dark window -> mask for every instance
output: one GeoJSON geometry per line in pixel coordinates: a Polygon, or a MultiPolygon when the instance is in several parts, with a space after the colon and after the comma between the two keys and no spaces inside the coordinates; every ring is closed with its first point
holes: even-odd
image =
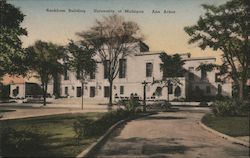
{"type": "Polygon", "coordinates": [[[120,86],[120,93],[121,95],[124,94],[124,86],[120,86]]]}
{"type": "Polygon", "coordinates": [[[64,80],[69,80],[68,71],[68,67],[66,62],[64,65],[64,80]]]}
{"type": "Polygon", "coordinates": [[[158,96],[162,96],[162,87],[157,87],[155,91],[155,95],[158,96]]]}
{"type": "Polygon", "coordinates": [[[207,71],[203,69],[201,69],[201,80],[205,80],[207,77],[207,71]]]}
{"type": "Polygon", "coordinates": [[[65,87],[65,95],[68,95],[68,87],[65,87]]]}
{"type": "Polygon", "coordinates": [[[221,74],[217,73],[215,75],[215,82],[221,82],[220,75],[221,74]]]}
{"type": "Polygon", "coordinates": [[[19,93],[19,86],[18,86],[11,92],[13,92],[13,96],[17,96],[19,93]]]}
{"type": "Polygon", "coordinates": [[[177,97],[181,96],[181,89],[178,85],[175,89],[174,93],[175,97],[177,97]]]}
{"type": "Polygon", "coordinates": [[[105,60],[103,64],[104,64],[104,79],[108,78],[109,72],[109,60],[105,60]]]}
{"type": "Polygon", "coordinates": [[[81,87],[77,87],[77,97],[83,96],[82,95],[82,88],[81,87]]]}
{"type": "Polygon", "coordinates": [[[146,77],[152,77],[153,69],[153,64],[151,63],[146,63],[146,77]]]}
{"type": "Polygon", "coordinates": [[[95,72],[91,72],[90,75],[90,79],[95,79],[95,72]]]}
{"type": "Polygon", "coordinates": [[[126,76],[126,59],[120,59],[119,62],[119,78],[125,78],[126,76]]]}
{"type": "Polygon", "coordinates": [[[206,86],[206,93],[209,94],[211,93],[211,87],[210,86],[206,86]]]}
{"type": "Polygon", "coordinates": [[[109,86],[104,86],[104,97],[109,97],[110,96],[109,91],[109,86]]]}
{"type": "Polygon", "coordinates": [[[188,76],[189,80],[193,81],[194,79],[194,67],[189,67],[189,71],[188,75],[190,76],[188,76]]]}
{"type": "Polygon", "coordinates": [[[173,94],[173,84],[169,84],[168,87],[168,94],[173,94]]]}
{"type": "Polygon", "coordinates": [[[90,87],[90,97],[95,97],[95,87],[90,87]]]}

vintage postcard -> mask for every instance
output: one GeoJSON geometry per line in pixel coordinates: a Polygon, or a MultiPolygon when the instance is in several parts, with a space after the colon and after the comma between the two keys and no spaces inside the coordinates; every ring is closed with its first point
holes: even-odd
{"type": "Polygon", "coordinates": [[[250,3],[246,0],[91,0],[0,0],[0,26],[1,31],[0,40],[0,82],[0,157],[154,157],[193,158],[205,158],[216,157],[221,158],[249,157],[250,67],[250,52],[249,29],[250,3]]]}

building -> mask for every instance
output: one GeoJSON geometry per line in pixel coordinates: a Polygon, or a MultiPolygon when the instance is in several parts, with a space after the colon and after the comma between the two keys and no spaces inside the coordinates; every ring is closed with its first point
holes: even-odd
{"type": "Polygon", "coordinates": [[[4,81],[4,85],[10,85],[9,92],[9,97],[12,98],[22,99],[25,98],[32,96],[33,97],[40,97],[42,94],[42,90],[40,86],[40,84],[37,80],[35,81],[33,80],[20,77],[11,77],[7,76],[4,81]]]}
{"type": "MultiPolygon", "coordinates": [[[[202,96],[213,97],[217,95],[231,96],[232,92],[232,82],[219,82],[216,78],[216,71],[206,72],[201,70],[197,71],[197,67],[201,64],[215,63],[216,59],[213,57],[192,58],[190,53],[180,54],[185,63],[184,67],[188,72],[182,77],[178,78],[180,84],[176,85],[172,85],[168,87],[164,87],[164,84],[152,84],[154,81],[162,79],[162,73],[160,70],[161,59],[159,57],[162,51],[156,52],[150,52],[148,46],[142,43],[140,43],[134,54],[124,59],[120,59],[119,62],[120,70],[113,84],[113,99],[120,99],[129,98],[132,94],[139,97],[141,100],[143,97],[143,92],[144,88],[142,82],[146,81],[149,83],[146,87],[146,99],[167,99],[171,100],[178,99],[196,99],[202,96]]],[[[83,89],[83,98],[94,98],[98,99],[109,98],[109,84],[104,70],[106,65],[98,62],[96,73],[91,75],[88,80],[83,89]]],[[[81,96],[82,89],[80,80],[77,79],[77,75],[76,73],[65,70],[64,74],[60,78],[60,95],[63,97],[72,97],[76,98],[81,96]]],[[[49,93],[53,93],[53,88],[49,88],[49,93]]],[[[49,87],[53,85],[52,81],[49,87]]]]}

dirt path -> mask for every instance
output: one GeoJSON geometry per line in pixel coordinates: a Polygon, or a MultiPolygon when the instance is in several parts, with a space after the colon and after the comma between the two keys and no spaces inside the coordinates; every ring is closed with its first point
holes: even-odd
{"type": "Polygon", "coordinates": [[[237,144],[233,144],[230,142],[212,134],[203,129],[197,123],[208,109],[194,108],[181,108],[179,112],[171,113],[162,113],[131,121],[127,123],[118,135],[110,139],[100,150],[95,157],[153,157],[182,158],[249,158],[249,148],[237,144]]]}

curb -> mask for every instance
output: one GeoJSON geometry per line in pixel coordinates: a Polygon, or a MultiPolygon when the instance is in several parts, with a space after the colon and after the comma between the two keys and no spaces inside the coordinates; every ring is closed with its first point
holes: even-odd
{"type": "Polygon", "coordinates": [[[120,121],[116,123],[107,130],[104,135],[103,135],[95,142],[91,144],[88,148],[84,150],[78,155],[75,157],[77,158],[90,157],[91,154],[94,153],[95,150],[103,144],[114,130],[118,127],[124,123],[128,121],[142,117],[149,116],[147,115],[157,114],[155,113],[150,113],[148,114],[144,114],[140,116],[137,116],[125,119],[120,121]]]}
{"type": "Polygon", "coordinates": [[[250,148],[250,146],[249,142],[246,142],[235,138],[224,134],[217,131],[207,126],[200,121],[198,123],[201,127],[210,132],[229,141],[234,143],[242,145],[247,147],[250,148]]]}

